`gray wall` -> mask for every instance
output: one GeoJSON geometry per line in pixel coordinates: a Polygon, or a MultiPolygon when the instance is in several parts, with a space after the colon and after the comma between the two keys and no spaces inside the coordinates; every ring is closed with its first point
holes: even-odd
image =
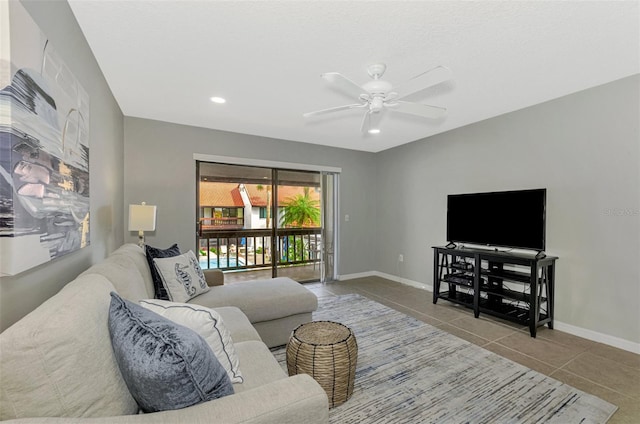
{"type": "Polygon", "coordinates": [[[376,270],[432,286],[432,246],[446,244],[446,194],[532,188],[547,188],[547,253],[559,256],[556,275],[556,319],[560,322],[638,343],[640,339],[638,302],[640,298],[640,150],[639,110],[640,76],[637,75],[386,151],[377,155],[376,189],[378,198],[376,270]],[[400,265],[397,260],[400,253],[404,254],[404,262],[400,265]]]}
{"type": "MultiPolygon", "coordinates": [[[[196,177],[194,153],[337,167],[343,168],[340,178],[340,216],[350,214],[350,222],[341,221],[339,274],[349,274],[375,269],[374,257],[371,253],[374,237],[376,206],[372,188],[374,183],[375,155],[371,153],[313,145],[180,125],[144,119],[125,117],[125,205],[144,201],[158,206],[156,232],[145,233],[146,243],[163,248],[177,241],[182,250],[196,249],[195,223],[196,219],[196,177]]],[[[137,242],[137,234],[125,230],[125,241],[137,242]]]]}
{"type": "Polygon", "coordinates": [[[14,276],[0,278],[0,331],[6,328],[57,292],[65,284],[91,265],[102,259],[123,242],[123,116],[67,3],[60,1],[21,1],[24,6],[89,94],[91,119],[90,134],[90,175],[91,193],[90,228],[91,246],[14,276]]]}

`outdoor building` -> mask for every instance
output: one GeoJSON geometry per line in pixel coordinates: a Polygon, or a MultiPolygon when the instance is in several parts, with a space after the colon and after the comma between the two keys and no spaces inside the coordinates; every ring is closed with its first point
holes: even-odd
{"type": "Polygon", "coordinates": [[[207,229],[222,228],[252,228],[250,222],[248,227],[245,227],[245,206],[251,208],[251,205],[246,205],[240,190],[241,185],[234,183],[212,182],[201,182],[200,185],[199,213],[200,219],[200,225],[207,229]]]}
{"type": "MultiPolygon", "coordinates": [[[[250,184],[202,181],[200,185],[199,210],[200,222],[204,229],[225,229],[240,228],[247,229],[270,228],[273,223],[267,221],[269,214],[271,191],[270,186],[264,186],[257,184],[250,184]]],[[[277,190],[278,196],[278,219],[282,219],[284,206],[288,201],[298,195],[303,195],[305,188],[300,186],[279,186],[277,190]]],[[[312,201],[320,202],[320,193],[318,189],[311,188],[308,193],[312,201]]]]}

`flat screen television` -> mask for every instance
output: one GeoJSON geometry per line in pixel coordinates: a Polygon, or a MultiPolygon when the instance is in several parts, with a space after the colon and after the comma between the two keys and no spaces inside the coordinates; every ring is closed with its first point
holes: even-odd
{"type": "Polygon", "coordinates": [[[455,243],[466,243],[493,246],[528,249],[541,251],[545,251],[545,225],[546,189],[532,189],[525,190],[448,195],[447,203],[447,241],[455,243]]]}

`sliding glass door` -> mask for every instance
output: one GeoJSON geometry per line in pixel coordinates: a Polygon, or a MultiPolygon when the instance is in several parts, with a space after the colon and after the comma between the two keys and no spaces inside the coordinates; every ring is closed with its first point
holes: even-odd
{"type": "Polygon", "coordinates": [[[317,172],[310,172],[279,170],[274,170],[276,184],[274,185],[275,213],[277,218],[274,222],[277,259],[274,270],[274,276],[286,276],[299,281],[316,281],[321,279],[322,257],[322,215],[321,174],[317,172]]]}
{"type": "Polygon", "coordinates": [[[197,161],[197,232],[201,266],[206,269],[217,268],[226,272],[225,281],[234,281],[281,276],[287,276],[299,282],[331,280],[335,273],[333,268],[334,226],[331,221],[327,226],[327,219],[335,217],[333,195],[335,183],[333,174],[203,162],[197,161]]]}

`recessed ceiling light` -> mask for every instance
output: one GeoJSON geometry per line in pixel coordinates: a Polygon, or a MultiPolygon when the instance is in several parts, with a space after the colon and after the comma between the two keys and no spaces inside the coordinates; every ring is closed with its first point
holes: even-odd
{"type": "Polygon", "coordinates": [[[226,99],[225,99],[221,97],[211,97],[210,100],[215,103],[222,104],[226,102],[226,99]]]}
{"type": "Polygon", "coordinates": [[[378,134],[380,133],[380,129],[377,129],[376,128],[368,130],[368,133],[371,134],[378,134]]]}

